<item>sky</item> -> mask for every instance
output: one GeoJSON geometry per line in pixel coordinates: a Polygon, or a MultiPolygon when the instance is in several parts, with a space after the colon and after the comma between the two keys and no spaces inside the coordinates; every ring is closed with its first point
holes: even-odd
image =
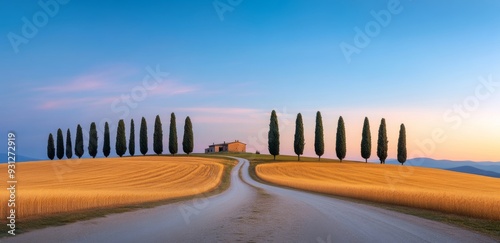
{"type": "Polygon", "coordinates": [[[170,113],[175,112],[180,141],[183,133],[184,118],[191,116],[195,138],[195,152],[202,152],[209,144],[237,140],[246,142],[248,151],[267,153],[267,134],[270,114],[273,109],[278,112],[281,137],[281,154],[293,154],[293,137],[297,112],[303,113],[306,142],[304,156],[314,156],[314,128],[316,111],[322,112],[325,137],[325,157],[335,158],[335,135],[339,115],[345,119],[347,138],[347,159],[360,160],[361,132],[365,116],[370,120],[373,149],[370,161],[377,161],[376,148],[377,131],[382,118],[386,118],[389,144],[389,158],[395,158],[400,124],[405,123],[409,158],[422,157],[457,160],[500,161],[500,14],[500,2],[492,0],[464,1],[363,1],[359,0],[317,1],[212,0],[208,1],[87,1],[66,0],[15,1],[0,2],[0,71],[2,87],[0,91],[2,116],[0,122],[1,134],[16,132],[18,154],[45,159],[48,133],[56,134],[57,128],[70,129],[74,139],[77,123],[87,132],[91,122],[96,122],[99,130],[99,152],[102,144],[104,122],[110,122],[113,135],[120,119],[124,119],[128,131],[131,118],[135,120],[137,132],[141,117],[147,118],[151,139],[155,115],[161,115],[166,142],[170,113]]]}

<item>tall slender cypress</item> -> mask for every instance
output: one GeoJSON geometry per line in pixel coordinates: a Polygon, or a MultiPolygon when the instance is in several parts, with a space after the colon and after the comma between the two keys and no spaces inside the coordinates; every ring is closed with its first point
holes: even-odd
{"type": "Polygon", "coordinates": [[[269,129],[268,136],[268,147],[270,154],[274,156],[274,160],[276,160],[276,156],[279,155],[280,151],[280,138],[278,120],[277,115],[275,110],[273,110],[271,114],[269,129]]]}
{"type": "Polygon", "coordinates": [[[365,159],[365,163],[367,163],[367,159],[369,159],[371,155],[371,135],[369,121],[367,117],[365,117],[362,133],[361,150],[361,154],[364,159],[365,159]]]}
{"type": "Polygon", "coordinates": [[[84,152],[84,145],[82,128],[78,123],[77,129],[75,141],[75,155],[79,158],[81,158],[83,156],[84,152]]]}
{"type": "Polygon", "coordinates": [[[142,117],[140,131],[140,148],[141,154],[146,155],[148,151],[148,144],[147,125],[146,118],[142,117]]]}
{"type": "Polygon", "coordinates": [[[402,165],[406,162],[407,158],[406,138],[406,132],[405,125],[403,124],[401,124],[400,129],[398,143],[398,149],[397,154],[398,162],[402,165]]]}
{"type": "Polygon", "coordinates": [[[192,123],[190,117],[188,116],[185,121],[183,143],[183,151],[188,155],[193,152],[194,146],[194,139],[193,134],[192,123]]]}
{"type": "Polygon", "coordinates": [[[341,163],[342,162],[346,155],[346,139],[345,126],[344,121],[342,116],[339,117],[336,136],[336,154],[341,163]]]}
{"type": "Polygon", "coordinates": [[[161,120],[159,115],[157,115],[155,121],[154,129],[153,142],[153,148],[154,152],[158,155],[162,154],[163,150],[163,136],[162,125],[161,120]]]}
{"type": "Polygon", "coordinates": [[[110,139],[110,131],[108,122],[105,122],[104,133],[103,151],[103,155],[107,158],[110,154],[111,150],[110,139]]]}
{"type": "Polygon", "coordinates": [[[318,111],[316,115],[315,137],[315,141],[314,145],[316,154],[318,156],[318,160],[320,160],[322,155],[324,154],[324,135],[322,119],[321,113],[318,111]]]}
{"type": "Polygon", "coordinates": [[[125,126],[123,119],[121,119],[118,124],[116,139],[115,149],[118,156],[121,157],[126,153],[127,149],[127,144],[125,126]]]}
{"type": "Polygon", "coordinates": [[[129,145],[128,147],[129,153],[132,156],[136,155],[135,154],[135,128],[134,121],[135,120],[131,119],[130,130],[129,145]]]}
{"type": "Polygon", "coordinates": [[[98,148],[98,137],[97,130],[95,122],[92,122],[90,127],[89,136],[89,143],[88,147],[89,155],[93,158],[95,158],[97,154],[98,148]]]}
{"type": "Polygon", "coordinates": [[[71,159],[73,154],[72,151],[72,145],[70,129],[67,129],[66,144],[66,157],[69,159],[71,159]]]}
{"type": "Polygon", "coordinates": [[[47,155],[50,160],[53,160],[55,156],[55,150],[54,141],[52,133],[50,133],[48,138],[47,149],[47,155]]]}
{"type": "Polygon", "coordinates": [[[303,121],[301,113],[298,113],[296,120],[296,125],[294,139],[294,149],[295,153],[298,157],[298,161],[300,161],[300,155],[302,155],[304,150],[305,143],[304,134],[303,121]]]}
{"type": "Polygon", "coordinates": [[[174,113],[172,111],[171,116],[170,122],[169,137],[169,152],[173,155],[175,155],[177,152],[178,154],[178,142],[176,124],[176,117],[174,113]]]}
{"type": "Polygon", "coordinates": [[[64,152],[65,154],[64,147],[64,143],[63,134],[61,129],[58,129],[57,134],[57,145],[56,150],[57,157],[60,161],[64,156],[64,152]]]}
{"type": "Polygon", "coordinates": [[[385,164],[385,161],[388,155],[387,153],[388,149],[388,144],[386,126],[386,122],[384,118],[383,118],[380,125],[378,134],[377,153],[378,158],[379,156],[380,162],[381,164],[385,164]]]}

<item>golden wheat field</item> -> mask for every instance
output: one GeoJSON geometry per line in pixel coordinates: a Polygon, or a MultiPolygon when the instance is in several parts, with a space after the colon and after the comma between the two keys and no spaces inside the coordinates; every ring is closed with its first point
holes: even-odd
{"type": "Polygon", "coordinates": [[[418,167],[357,163],[307,163],[287,162],[285,163],[261,164],[256,167],[256,175],[266,181],[284,186],[347,197],[427,209],[486,219],[500,220],[500,179],[434,169],[418,167]]]}
{"type": "MultiPolygon", "coordinates": [[[[56,213],[132,204],[170,199],[207,192],[217,187],[221,182],[224,166],[215,159],[190,157],[139,156],[135,157],[99,159],[88,159],[16,163],[17,186],[16,197],[16,212],[19,219],[44,216],[56,213]]],[[[1,200],[1,205],[7,205],[8,191],[3,189],[0,194],[1,200]]],[[[6,163],[0,166],[0,171],[6,171],[6,163]]],[[[0,217],[5,218],[6,211],[2,209],[0,217]]],[[[2,179],[2,187],[7,186],[2,179]]]]}

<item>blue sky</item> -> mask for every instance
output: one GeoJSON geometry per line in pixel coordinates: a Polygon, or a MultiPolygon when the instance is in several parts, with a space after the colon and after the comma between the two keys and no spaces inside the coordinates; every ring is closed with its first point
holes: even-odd
{"type": "Polygon", "coordinates": [[[427,139],[436,127],[446,130],[449,138],[434,149],[424,153],[427,157],[500,161],[500,155],[494,148],[500,146],[500,137],[498,107],[500,90],[495,90],[474,109],[458,128],[452,128],[442,117],[448,109],[467,100],[480,83],[479,77],[492,77],[493,82],[500,82],[500,22],[498,1],[252,1],[244,0],[232,7],[228,1],[167,1],[133,2],[70,1],[65,4],[42,0],[43,5],[30,1],[3,1],[0,6],[0,32],[4,36],[0,41],[2,85],[0,106],[4,115],[0,122],[3,134],[11,130],[18,132],[20,153],[44,159],[47,134],[56,132],[57,128],[72,129],[73,137],[77,123],[88,129],[90,122],[108,121],[115,125],[120,118],[135,119],[137,125],[142,115],[148,119],[151,133],[154,116],[160,113],[166,131],[170,112],[176,112],[181,135],[183,120],[188,114],[193,119],[197,153],[210,143],[238,139],[254,145],[248,146],[266,152],[264,132],[267,128],[270,110],[275,109],[282,115],[282,152],[293,154],[293,123],[298,112],[303,112],[306,125],[306,155],[314,155],[312,144],[315,111],[322,110],[326,129],[327,156],[334,157],[333,139],[338,116],[345,116],[348,133],[348,158],[359,159],[359,136],[364,116],[370,116],[374,140],[381,117],[388,119],[390,141],[396,141],[399,123],[407,124],[410,150],[426,150],[417,144],[427,139]],[[388,12],[393,3],[399,10],[370,40],[369,44],[347,60],[340,47],[341,43],[354,44],[355,28],[363,29],[376,20],[372,13],[388,12]],[[130,96],[144,86],[143,79],[149,75],[148,68],[170,73],[160,83],[125,112],[121,96],[130,96]],[[12,33],[23,38],[23,17],[33,24],[33,17],[49,15],[47,23],[37,27],[37,33],[22,44],[12,46],[12,33]],[[220,16],[213,2],[231,9],[220,16]],[[48,3],[53,15],[43,8],[48,3]],[[484,138],[488,146],[476,142],[484,138]],[[457,147],[463,148],[460,154],[456,154],[457,147]]]}

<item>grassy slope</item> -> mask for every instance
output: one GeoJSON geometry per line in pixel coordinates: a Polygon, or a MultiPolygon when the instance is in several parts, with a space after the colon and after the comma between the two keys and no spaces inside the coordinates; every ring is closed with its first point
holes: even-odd
{"type": "MultiPolygon", "coordinates": [[[[412,215],[449,224],[486,234],[500,240],[500,221],[475,218],[448,213],[411,207],[371,201],[356,199],[317,192],[311,192],[343,200],[352,201],[352,202],[366,204],[390,210],[412,215]]],[[[242,157],[250,160],[250,174],[252,178],[266,184],[276,185],[261,179],[256,175],[255,169],[258,164],[267,164],[287,162],[297,162],[297,156],[277,156],[276,161],[274,161],[272,156],[268,155],[242,154],[234,153],[229,153],[228,156],[242,157]]],[[[301,158],[301,162],[307,163],[317,163],[317,158],[301,158]]],[[[325,159],[321,159],[321,163],[339,163],[339,160],[325,159]]],[[[363,165],[364,163],[348,161],[363,165]]]]}
{"type": "Polygon", "coordinates": [[[480,176],[426,168],[405,167],[396,165],[388,165],[353,163],[307,163],[287,162],[288,163],[258,165],[256,172],[260,178],[273,183],[307,190],[367,200],[421,208],[487,219],[500,220],[500,209],[497,204],[500,200],[500,184],[498,179],[480,176]]]}
{"type": "MultiPolygon", "coordinates": [[[[55,175],[52,165],[44,162],[26,163],[18,164],[19,177],[23,176],[25,179],[19,178],[18,185],[25,183],[24,188],[31,188],[18,193],[18,204],[30,198],[29,193],[46,190],[44,201],[51,200],[50,195],[56,193],[58,188],[69,186],[74,194],[74,188],[78,189],[85,197],[96,195],[96,191],[103,190],[104,194],[113,194],[118,197],[112,198],[105,196],[94,201],[99,201],[122,198],[143,197],[143,200],[126,200],[122,203],[94,207],[68,210],[71,212],[60,212],[22,217],[17,220],[17,234],[30,230],[49,226],[62,225],[76,221],[100,217],[113,213],[119,213],[144,208],[148,208],[192,198],[202,193],[206,196],[217,194],[227,189],[230,183],[230,171],[237,162],[227,159],[211,159],[182,156],[149,156],[145,157],[137,156],[132,159],[130,157],[99,160],[95,159],[81,160],[82,164],[76,164],[69,167],[68,173],[64,174],[61,182],[55,175]],[[199,163],[213,166],[206,166],[197,168],[199,163]],[[195,180],[190,180],[189,177],[195,177],[199,175],[195,180]],[[116,161],[120,164],[114,164],[108,161],[116,161]],[[158,167],[157,163],[163,163],[163,166],[158,167]],[[84,177],[93,177],[90,181],[84,177]],[[179,164],[172,161],[183,161],[179,164]],[[160,193],[165,190],[171,193],[160,193]],[[199,162],[184,162],[193,160],[199,162]],[[104,166],[101,162],[108,162],[104,166]],[[47,185],[54,190],[47,189],[47,185]],[[178,165],[186,163],[191,165],[178,165]],[[108,173],[113,170],[113,174],[108,173]]],[[[6,236],[6,227],[2,226],[1,236],[6,236]]],[[[3,206],[6,195],[2,192],[1,197],[3,206]]],[[[58,202],[64,204],[64,200],[58,202]]]]}

